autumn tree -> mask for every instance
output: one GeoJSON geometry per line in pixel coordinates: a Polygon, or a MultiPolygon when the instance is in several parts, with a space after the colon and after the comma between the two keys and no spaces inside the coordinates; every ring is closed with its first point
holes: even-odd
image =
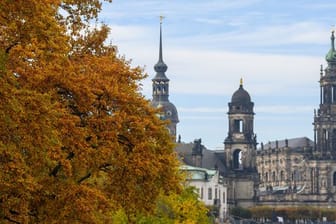
{"type": "MultiPolygon", "coordinates": [[[[198,200],[198,196],[195,192],[195,189],[192,187],[186,187],[178,194],[174,193],[166,194],[162,194],[158,197],[155,209],[153,214],[139,214],[135,217],[136,223],[147,224],[173,224],[177,223],[184,224],[201,224],[214,223],[213,218],[208,215],[209,211],[203,202],[198,200]]],[[[127,216],[123,210],[117,210],[113,215],[113,222],[120,224],[127,224],[128,222],[127,216]]]]}
{"type": "Polygon", "coordinates": [[[202,224],[211,223],[211,217],[208,216],[209,211],[203,202],[199,201],[197,193],[195,193],[195,188],[191,187],[185,187],[181,193],[177,194],[173,193],[166,195],[160,195],[155,212],[155,216],[153,220],[159,220],[163,223],[173,223],[196,224],[202,224]]]}
{"type": "Polygon", "coordinates": [[[116,47],[104,44],[110,31],[106,25],[98,25],[98,17],[101,7],[101,2],[97,0],[5,0],[0,2],[0,167],[0,222],[19,223],[112,223],[113,211],[123,210],[131,223],[136,214],[153,214],[158,194],[172,194],[180,191],[178,165],[173,149],[174,146],[163,122],[156,117],[157,112],[141,94],[139,83],[145,76],[141,68],[132,68],[128,62],[117,54],[116,47]]]}

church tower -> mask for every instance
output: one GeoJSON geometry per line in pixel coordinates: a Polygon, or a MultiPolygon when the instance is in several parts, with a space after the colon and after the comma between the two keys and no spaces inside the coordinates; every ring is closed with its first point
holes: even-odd
{"type": "Polygon", "coordinates": [[[225,146],[226,163],[227,167],[231,170],[256,170],[256,136],[253,131],[254,121],[254,114],[253,110],[254,104],[251,100],[249,93],[243,88],[243,83],[241,78],[239,89],[232,94],[231,102],[228,104],[229,108],[228,116],[229,122],[229,126],[228,135],[224,142],[225,146]]]}
{"type": "Polygon", "coordinates": [[[155,77],[152,80],[152,104],[153,106],[161,109],[160,119],[165,120],[169,120],[170,122],[167,127],[171,135],[176,139],[176,128],[178,121],[179,123],[178,114],[176,108],[169,100],[169,80],[166,76],[165,73],[169,67],[163,62],[162,45],[162,17],[160,17],[160,29],[159,52],[159,61],[155,64],[154,69],[156,73],[155,77]]]}
{"type": "Polygon", "coordinates": [[[326,68],[323,73],[323,68],[321,64],[320,81],[320,103],[318,111],[314,116],[314,130],[315,152],[318,157],[329,157],[331,156],[336,157],[336,61],[335,40],[334,31],[332,31],[331,36],[331,46],[329,51],[326,56],[326,60],[328,64],[326,68]]]}
{"type": "Polygon", "coordinates": [[[241,78],[239,89],[232,94],[231,102],[228,103],[229,109],[228,115],[229,125],[228,135],[224,142],[224,151],[226,167],[227,168],[225,176],[228,182],[228,200],[229,206],[234,206],[249,207],[254,206],[257,200],[257,193],[259,181],[258,178],[258,173],[256,167],[256,136],[253,131],[254,121],[254,114],[253,110],[254,104],[251,100],[249,93],[243,88],[243,82],[241,78]]]}

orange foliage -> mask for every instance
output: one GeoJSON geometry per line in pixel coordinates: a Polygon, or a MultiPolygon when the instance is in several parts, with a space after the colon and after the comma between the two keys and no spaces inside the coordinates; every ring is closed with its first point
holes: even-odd
{"type": "Polygon", "coordinates": [[[173,152],[173,144],[164,124],[156,117],[156,112],[139,92],[139,81],[145,77],[141,68],[131,68],[128,62],[117,56],[115,47],[103,44],[108,34],[108,28],[104,25],[95,29],[89,29],[90,20],[97,18],[101,4],[99,0],[21,0],[13,1],[5,0],[0,2],[0,170],[0,221],[5,220],[16,223],[111,223],[111,212],[120,209],[125,210],[129,217],[137,213],[151,213],[155,205],[155,200],[161,191],[179,191],[178,163],[173,152]]]}

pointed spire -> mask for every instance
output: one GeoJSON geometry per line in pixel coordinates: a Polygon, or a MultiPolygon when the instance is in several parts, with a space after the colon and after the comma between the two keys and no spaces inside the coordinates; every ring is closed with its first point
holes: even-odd
{"type": "Polygon", "coordinates": [[[331,47],[329,51],[326,56],[326,61],[327,59],[328,63],[330,62],[334,63],[336,62],[336,58],[335,43],[334,44],[335,40],[335,34],[334,36],[335,31],[336,30],[332,29],[331,34],[331,47]]]}
{"type": "Polygon", "coordinates": [[[161,74],[166,72],[168,68],[166,64],[163,61],[162,44],[162,21],[164,17],[162,16],[160,16],[160,34],[159,51],[159,59],[157,63],[155,64],[154,69],[157,73],[161,74]]]}
{"type": "Polygon", "coordinates": [[[159,49],[159,62],[163,62],[162,49],[162,22],[164,18],[164,16],[160,16],[160,41],[159,46],[160,44],[159,49]]]}
{"type": "Polygon", "coordinates": [[[243,87],[243,78],[240,78],[240,87],[243,87]]]}
{"type": "Polygon", "coordinates": [[[334,44],[335,38],[334,34],[335,30],[333,29],[332,28],[331,35],[331,48],[334,52],[335,50],[335,45],[334,44]]]}

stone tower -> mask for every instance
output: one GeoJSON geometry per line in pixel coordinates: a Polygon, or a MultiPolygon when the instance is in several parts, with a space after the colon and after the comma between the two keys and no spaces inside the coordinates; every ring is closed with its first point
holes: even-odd
{"type": "Polygon", "coordinates": [[[321,64],[320,83],[320,104],[317,113],[315,111],[314,120],[314,130],[315,152],[316,156],[322,158],[328,158],[332,157],[336,158],[336,54],[334,42],[335,40],[334,31],[332,31],[331,36],[331,46],[329,51],[326,56],[326,60],[328,64],[326,68],[323,73],[323,68],[321,64]]]}
{"type": "Polygon", "coordinates": [[[239,89],[232,94],[231,102],[228,104],[229,108],[228,116],[229,122],[229,126],[228,135],[224,142],[224,152],[227,171],[226,177],[228,181],[228,201],[231,206],[236,206],[249,207],[255,205],[258,186],[258,173],[256,167],[256,136],[253,131],[254,121],[254,114],[253,110],[254,104],[251,100],[249,93],[243,88],[243,83],[241,78],[239,89]]]}
{"type": "Polygon", "coordinates": [[[251,100],[249,93],[243,88],[243,83],[241,78],[240,86],[238,90],[232,95],[231,102],[228,104],[229,108],[228,116],[229,122],[229,126],[228,135],[224,142],[225,146],[226,161],[227,167],[231,170],[256,170],[256,136],[253,131],[254,121],[254,114],[253,110],[254,104],[251,100]]]}
{"type": "Polygon", "coordinates": [[[160,27],[160,31],[159,54],[159,61],[155,64],[154,69],[156,71],[156,75],[152,80],[152,104],[153,106],[161,109],[160,119],[165,120],[169,120],[170,122],[167,127],[171,135],[176,139],[176,128],[178,121],[179,123],[178,114],[176,108],[169,100],[169,80],[166,76],[165,73],[169,67],[163,62],[162,47],[162,18],[161,16],[160,27]]]}

